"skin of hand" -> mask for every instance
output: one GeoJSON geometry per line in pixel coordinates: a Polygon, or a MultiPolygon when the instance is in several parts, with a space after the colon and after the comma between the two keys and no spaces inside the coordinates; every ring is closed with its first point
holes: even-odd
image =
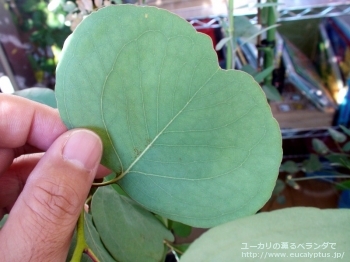
{"type": "Polygon", "coordinates": [[[96,177],[100,178],[108,174],[109,170],[99,165],[102,152],[102,144],[100,138],[92,132],[84,129],[75,129],[68,131],[60,118],[57,110],[23,98],[10,95],[0,94],[0,220],[4,214],[10,213],[4,226],[0,231],[0,261],[65,261],[75,226],[93,181],[96,177]]]}

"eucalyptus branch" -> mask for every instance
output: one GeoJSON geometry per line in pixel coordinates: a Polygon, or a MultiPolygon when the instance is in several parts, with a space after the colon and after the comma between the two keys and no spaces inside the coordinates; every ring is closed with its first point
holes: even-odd
{"type": "Polygon", "coordinates": [[[340,146],[338,142],[336,140],[335,142],[336,146],[339,151],[344,154],[345,153],[341,147],[340,146]]]}
{"type": "Polygon", "coordinates": [[[298,178],[294,178],[290,176],[287,177],[287,180],[294,181],[301,181],[317,179],[334,178],[350,178],[350,175],[332,175],[328,176],[318,176],[306,177],[298,178]]]}
{"type": "Polygon", "coordinates": [[[118,181],[122,178],[118,177],[116,177],[112,179],[111,180],[99,183],[92,183],[92,186],[95,187],[100,187],[109,185],[117,183],[117,181],[118,181]]]}
{"type": "Polygon", "coordinates": [[[88,246],[85,240],[84,227],[84,210],[82,210],[77,223],[77,243],[72,257],[71,262],[80,262],[82,258],[82,254],[84,253],[89,256],[90,259],[94,262],[99,262],[99,260],[93,252],[88,246]]]}
{"type": "Polygon", "coordinates": [[[228,30],[228,36],[230,39],[229,43],[227,46],[227,54],[226,65],[226,69],[234,69],[235,60],[234,45],[234,38],[233,40],[234,32],[234,21],[233,10],[234,4],[233,0],[228,0],[228,25],[229,23],[228,30]]]}
{"type": "Polygon", "coordinates": [[[166,245],[172,250],[181,255],[184,253],[184,252],[178,249],[171,245],[171,243],[167,242],[169,241],[164,240],[164,244],[166,245]]]}

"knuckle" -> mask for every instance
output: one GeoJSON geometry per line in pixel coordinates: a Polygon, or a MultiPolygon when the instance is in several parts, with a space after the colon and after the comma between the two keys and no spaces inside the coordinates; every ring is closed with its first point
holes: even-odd
{"type": "Polygon", "coordinates": [[[71,221],[68,218],[72,216],[77,216],[80,212],[80,202],[79,197],[75,190],[70,186],[66,184],[59,181],[39,180],[34,186],[32,193],[34,200],[31,208],[36,214],[40,220],[45,220],[42,222],[46,222],[63,225],[62,223],[71,221]]]}

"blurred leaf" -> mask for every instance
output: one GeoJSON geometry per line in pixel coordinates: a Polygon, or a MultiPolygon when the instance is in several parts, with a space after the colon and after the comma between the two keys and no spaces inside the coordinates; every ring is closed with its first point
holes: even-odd
{"type": "Polygon", "coordinates": [[[273,72],[274,68],[274,66],[270,66],[272,67],[269,67],[260,72],[257,73],[253,75],[253,79],[254,78],[256,82],[260,83],[261,82],[268,76],[273,72]]]}
{"type": "Polygon", "coordinates": [[[280,179],[278,179],[277,178],[275,187],[272,193],[273,196],[277,196],[283,191],[285,187],[285,183],[280,179]]]}
{"type": "Polygon", "coordinates": [[[75,11],[73,10],[77,8],[76,7],[75,3],[71,1],[68,1],[64,3],[63,7],[64,11],[68,12],[69,13],[75,11]]]}
{"type": "Polygon", "coordinates": [[[349,129],[346,127],[342,125],[340,125],[340,127],[343,131],[345,133],[349,136],[350,136],[350,129],[349,129]]]}
{"type": "Polygon", "coordinates": [[[281,205],[285,204],[286,200],[286,199],[284,195],[279,195],[278,197],[277,195],[276,202],[281,205]]]}
{"type": "Polygon", "coordinates": [[[34,87],[33,88],[29,88],[17,91],[12,94],[23,97],[49,106],[53,108],[57,108],[57,105],[54,91],[48,88],[44,88],[34,87]]]}
{"type": "Polygon", "coordinates": [[[254,75],[257,73],[256,71],[251,65],[247,64],[243,66],[240,70],[245,72],[253,76],[254,75]]]}
{"type": "Polygon", "coordinates": [[[242,46],[247,43],[253,41],[254,43],[256,42],[255,37],[259,36],[260,35],[273,28],[275,28],[279,26],[280,26],[280,24],[276,24],[259,30],[253,34],[245,37],[243,36],[241,37],[244,41],[239,45],[242,46]]]}
{"type": "MultiPolygon", "coordinates": [[[[247,217],[236,220],[220,225],[209,230],[193,242],[181,258],[180,262],[232,262],[261,261],[257,258],[249,255],[256,254],[259,258],[261,254],[268,254],[276,255],[276,253],[263,252],[253,253],[251,246],[260,243],[267,247],[268,243],[280,243],[285,242],[287,238],[289,243],[298,243],[296,245],[308,242],[311,243],[324,243],[326,239],[333,239],[328,241],[336,243],[336,251],[341,254],[347,254],[349,249],[350,215],[350,209],[335,209],[323,210],[315,208],[305,207],[293,207],[270,212],[263,212],[247,217]]],[[[266,261],[293,262],[293,261],[304,262],[309,262],[310,258],[301,256],[296,259],[291,256],[297,250],[289,248],[287,249],[282,249],[287,258],[280,257],[276,260],[267,258],[266,261]]],[[[322,252],[334,252],[329,244],[322,252]]],[[[324,260],[319,258],[316,261],[332,261],[328,258],[324,260]]],[[[255,247],[253,250],[259,251],[255,247]]]]}
{"type": "Polygon", "coordinates": [[[283,172],[292,173],[296,173],[300,170],[297,164],[293,161],[290,160],[285,162],[280,166],[280,171],[283,172]]]}
{"type": "Polygon", "coordinates": [[[38,1],[36,0],[24,0],[26,1],[21,1],[21,2],[18,6],[20,10],[21,11],[27,13],[34,11],[39,8],[38,5],[38,1]]]}
{"type": "Polygon", "coordinates": [[[157,262],[162,258],[164,248],[163,240],[174,241],[173,236],[156,217],[130,199],[120,195],[110,186],[98,188],[93,196],[91,209],[94,223],[104,245],[114,259],[123,262],[127,262],[142,261],[146,262],[151,261],[157,262]]]}
{"type": "Polygon", "coordinates": [[[282,99],[282,98],[279,92],[276,87],[275,87],[271,85],[263,85],[262,88],[265,93],[265,94],[267,98],[268,99],[272,101],[281,101],[282,99]]]}
{"type": "Polygon", "coordinates": [[[230,41],[231,37],[224,37],[226,38],[222,38],[217,44],[215,48],[216,52],[217,51],[221,50],[226,43],[230,41]]]}
{"type": "Polygon", "coordinates": [[[336,188],[339,190],[350,190],[350,180],[346,180],[348,181],[341,182],[336,184],[336,188]]]}
{"type": "Polygon", "coordinates": [[[350,151],[350,141],[349,141],[346,143],[345,144],[342,148],[343,151],[348,152],[350,151]]]}
{"type": "Polygon", "coordinates": [[[172,229],[176,235],[182,237],[186,237],[190,235],[192,230],[192,227],[179,222],[173,221],[172,220],[171,227],[172,229]]]}
{"type": "Polygon", "coordinates": [[[32,13],[33,24],[35,28],[36,27],[41,28],[43,24],[47,23],[46,22],[46,15],[44,11],[40,10],[37,10],[32,13]]]}
{"type": "Polygon", "coordinates": [[[281,3],[258,3],[254,4],[247,4],[240,6],[234,9],[252,8],[260,8],[273,7],[277,7],[279,5],[284,5],[281,3]]]}
{"type": "Polygon", "coordinates": [[[329,132],[333,140],[339,143],[342,143],[346,141],[346,136],[342,133],[332,128],[328,128],[328,132],[329,132]]]}
{"type": "Polygon", "coordinates": [[[310,173],[310,172],[314,172],[322,169],[322,164],[319,159],[318,155],[314,154],[310,154],[310,155],[309,159],[305,160],[303,163],[303,167],[304,171],[310,173]]]}
{"type": "Polygon", "coordinates": [[[328,147],[326,146],[324,142],[319,139],[315,138],[313,139],[312,140],[312,145],[314,150],[318,153],[322,155],[327,154],[329,151],[328,147]]]}
{"type": "Polygon", "coordinates": [[[339,165],[347,168],[350,169],[350,160],[348,155],[339,153],[333,153],[335,154],[330,154],[326,156],[325,157],[333,164],[337,164],[339,165]]]}
{"type": "Polygon", "coordinates": [[[235,39],[240,38],[248,38],[252,36],[252,35],[256,35],[259,31],[259,30],[256,25],[253,25],[250,20],[250,19],[245,16],[234,16],[234,37],[235,39]]]}

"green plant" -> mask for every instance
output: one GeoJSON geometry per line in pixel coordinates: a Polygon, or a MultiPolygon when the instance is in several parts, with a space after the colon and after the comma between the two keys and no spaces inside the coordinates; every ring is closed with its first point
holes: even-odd
{"type": "Polygon", "coordinates": [[[49,87],[54,87],[55,73],[57,59],[57,54],[63,46],[64,41],[71,32],[69,27],[65,26],[65,18],[66,12],[63,8],[60,0],[56,1],[42,0],[38,1],[34,0],[25,1],[21,0],[13,0],[9,2],[10,9],[12,12],[14,21],[17,25],[19,29],[24,42],[29,42],[28,56],[34,71],[37,81],[49,87]]]}
{"type": "MultiPolygon", "coordinates": [[[[106,182],[94,186],[103,186],[117,182],[131,198],[146,209],[165,218],[198,227],[211,227],[241,217],[253,214],[268,200],[273,189],[281,157],[281,137],[277,123],[273,118],[265,97],[261,89],[248,74],[238,71],[226,71],[220,69],[209,37],[197,33],[189,23],[166,11],[148,7],[138,7],[126,5],[103,8],[86,18],[66,41],[57,72],[56,96],[61,117],[69,128],[87,127],[99,134],[104,144],[104,155],[101,162],[116,173],[116,177],[106,182]],[[118,24],[110,23],[110,17],[118,17],[118,24]],[[258,184],[253,184],[254,178],[260,180],[258,184]],[[128,23],[131,18],[135,23],[128,23]]],[[[93,196],[91,208],[94,222],[99,221],[94,215],[94,200],[96,195],[105,194],[106,188],[99,188],[93,196]]],[[[99,214],[108,217],[110,208],[99,214]]],[[[121,253],[116,251],[113,258],[118,259],[121,253]]],[[[125,242],[126,236],[115,240],[125,242]]]]}
{"type": "Polygon", "coordinates": [[[254,26],[246,16],[238,16],[234,17],[234,0],[228,0],[228,18],[222,20],[222,27],[226,36],[216,45],[216,50],[221,50],[226,44],[226,69],[231,69],[235,68],[236,52],[241,52],[240,47],[256,38],[258,39],[257,44],[259,52],[264,52],[264,63],[263,68],[260,72],[260,53],[257,58],[258,70],[255,70],[251,65],[243,63],[241,70],[253,76],[258,83],[262,83],[262,88],[269,100],[281,101],[281,96],[278,91],[277,88],[272,85],[272,73],[275,68],[274,62],[275,30],[280,24],[276,24],[277,18],[277,14],[276,7],[278,4],[276,0],[269,0],[265,3],[258,3],[253,6],[262,11],[258,12],[258,22],[262,12],[264,17],[261,30],[255,24],[254,26]],[[260,36],[266,32],[266,39],[262,45],[260,42],[260,36]],[[244,41],[237,47],[237,39],[240,38],[244,41]]]}
{"type": "Polygon", "coordinates": [[[350,136],[350,130],[344,126],[340,126],[341,132],[333,128],[328,128],[328,132],[333,141],[335,147],[332,151],[322,140],[315,138],[312,141],[312,146],[315,153],[310,154],[309,158],[299,164],[293,161],[286,161],[281,165],[280,170],[289,174],[286,179],[286,183],[296,189],[299,189],[302,185],[297,184],[302,181],[316,179],[322,179],[331,183],[335,184],[336,188],[340,190],[346,190],[350,189],[350,154],[349,156],[350,148],[350,141],[348,141],[348,136],[350,136]],[[323,175],[315,176],[301,177],[295,178],[295,174],[299,172],[310,173],[316,172],[318,171],[323,171],[323,175]],[[328,161],[333,169],[325,168],[321,161],[328,161]],[[335,179],[340,179],[343,181],[332,181],[335,179]]]}
{"type": "Polygon", "coordinates": [[[254,215],[270,197],[274,188],[282,155],[280,131],[259,85],[245,72],[230,70],[226,71],[219,68],[216,55],[209,38],[196,32],[186,21],[166,11],[155,8],[122,5],[107,7],[93,13],[83,21],[66,41],[57,71],[56,97],[60,114],[68,128],[83,127],[95,131],[102,139],[104,146],[102,163],[116,172],[104,181],[95,183],[86,202],[88,210],[81,213],[69,258],[73,261],[87,260],[116,261],[163,261],[168,249],[180,256],[186,247],[173,244],[173,232],[184,231],[184,224],[199,227],[213,227],[187,250],[180,261],[246,261],[237,245],[255,245],[260,241],[303,241],[307,234],[300,235],[299,226],[304,230],[316,219],[321,221],[309,228],[310,242],[331,241],[336,242],[338,252],[346,251],[350,236],[341,233],[349,229],[350,211],[322,211],[315,209],[289,209],[271,213],[254,215]],[[308,222],[303,224],[299,217],[307,218],[308,222]],[[113,23],[112,17],[118,19],[118,23],[113,23]],[[290,224],[289,217],[296,217],[290,224]],[[281,233],[287,238],[282,240],[281,233]]]}

